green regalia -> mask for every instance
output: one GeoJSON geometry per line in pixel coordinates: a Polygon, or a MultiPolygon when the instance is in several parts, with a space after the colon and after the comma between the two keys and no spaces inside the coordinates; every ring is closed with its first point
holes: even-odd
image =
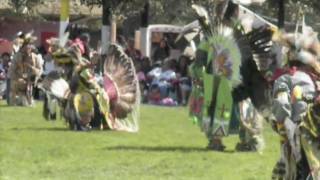
{"type": "MultiPolygon", "coordinates": [[[[241,23],[233,14],[239,7],[231,2],[222,4],[220,8],[224,9],[223,12],[217,11],[211,18],[204,8],[196,5],[192,5],[198,15],[198,19],[204,38],[200,43],[197,48],[195,61],[191,68],[191,74],[194,82],[190,104],[192,119],[200,123],[201,128],[207,135],[209,142],[208,148],[216,150],[224,150],[222,143],[221,138],[228,135],[231,119],[234,109],[234,95],[233,91],[242,83],[252,83],[249,81],[243,82],[240,76],[240,69],[248,64],[258,73],[257,67],[255,64],[255,60],[261,57],[266,57],[270,50],[270,44],[272,31],[270,27],[254,29],[250,32],[246,32],[241,23]],[[253,60],[254,54],[256,58],[253,60]]],[[[242,93],[246,97],[240,97],[243,99],[256,94],[242,93]]],[[[245,75],[246,80],[254,76],[246,74],[245,75]]]]}
{"type": "Polygon", "coordinates": [[[239,78],[239,67],[240,61],[241,56],[236,44],[233,39],[218,33],[206,41],[199,45],[199,49],[207,53],[207,59],[204,65],[202,73],[203,82],[203,91],[204,97],[202,121],[206,124],[206,132],[208,137],[219,136],[219,137],[228,135],[229,124],[231,119],[232,107],[233,103],[232,96],[232,86],[236,83],[239,78]]]}

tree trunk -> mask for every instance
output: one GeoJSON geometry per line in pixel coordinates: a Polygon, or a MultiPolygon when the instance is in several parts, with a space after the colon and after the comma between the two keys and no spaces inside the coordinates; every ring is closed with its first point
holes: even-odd
{"type": "Polygon", "coordinates": [[[149,23],[149,0],[147,0],[145,4],[143,12],[141,13],[141,17],[140,40],[140,48],[142,55],[147,56],[149,55],[148,49],[150,49],[146,46],[148,46],[150,40],[149,35],[147,31],[147,30],[149,23]]]}
{"type": "Polygon", "coordinates": [[[278,9],[279,7],[278,12],[278,25],[279,29],[284,28],[285,16],[285,10],[284,1],[286,0],[278,0],[278,9]]]}
{"type": "Polygon", "coordinates": [[[101,54],[103,55],[107,54],[107,49],[110,42],[110,25],[111,11],[110,2],[107,0],[103,0],[102,3],[102,21],[101,38],[101,54]]]}
{"type": "Polygon", "coordinates": [[[148,27],[149,21],[149,9],[150,5],[148,0],[147,0],[144,6],[144,8],[141,14],[141,27],[148,27]]]}

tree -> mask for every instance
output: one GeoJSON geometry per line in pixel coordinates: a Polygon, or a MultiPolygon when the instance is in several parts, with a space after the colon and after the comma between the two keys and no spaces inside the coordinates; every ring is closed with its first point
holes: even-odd
{"type": "Polygon", "coordinates": [[[177,24],[182,25],[188,23],[193,20],[194,20],[193,12],[191,8],[192,2],[191,0],[151,0],[150,3],[150,16],[152,17],[150,21],[155,24],[159,23],[170,24],[177,24]]]}
{"type": "MultiPolygon", "coordinates": [[[[202,5],[205,7],[212,7],[215,0],[149,0],[150,4],[150,18],[149,20],[150,24],[164,23],[165,24],[175,24],[182,25],[190,22],[194,20],[193,11],[191,8],[191,4],[194,3],[202,5]]],[[[320,0],[285,0],[285,21],[290,23],[295,24],[298,16],[299,9],[303,10],[306,16],[306,20],[307,24],[312,24],[314,28],[320,30],[320,25],[313,22],[319,22],[320,18],[316,14],[320,13],[320,0]]],[[[143,4],[147,1],[145,0],[106,0],[110,1],[110,5],[112,10],[113,17],[114,15],[119,23],[124,19],[128,17],[132,17],[139,14],[143,8],[143,4]]],[[[253,10],[260,15],[266,17],[277,20],[278,16],[278,0],[268,0],[261,6],[249,6],[249,8],[253,10]]],[[[98,5],[102,6],[102,0],[81,0],[82,3],[91,6],[98,5]]]]}
{"type": "MultiPolygon", "coordinates": [[[[320,30],[320,25],[313,22],[319,22],[320,18],[316,15],[320,13],[320,1],[316,0],[284,0],[285,2],[285,20],[286,22],[294,25],[297,21],[299,17],[299,12],[302,10],[306,17],[306,22],[308,25],[312,25],[316,30],[320,30]]],[[[266,17],[277,19],[278,8],[274,8],[274,7],[278,7],[278,0],[270,0],[265,2],[264,6],[253,7],[250,9],[255,9],[255,12],[262,15],[266,17]]]]}
{"type": "MultiPolygon", "coordinates": [[[[192,12],[191,8],[192,0],[149,0],[150,16],[151,17],[150,22],[153,23],[169,23],[182,24],[186,23],[186,19],[189,20],[193,19],[192,15],[189,14],[192,12]]],[[[111,10],[112,16],[114,18],[119,22],[120,22],[126,18],[134,16],[139,15],[143,9],[147,0],[107,0],[111,10]]],[[[102,0],[80,0],[81,4],[89,6],[102,6],[102,0]]]]}
{"type": "Polygon", "coordinates": [[[112,18],[116,18],[117,19],[127,17],[133,14],[139,13],[143,7],[144,3],[145,0],[133,0],[135,1],[129,0],[80,0],[80,3],[84,5],[86,5],[90,7],[94,6],[98,6],[100,7],[105,3],[110,9],[112,16],[112,18]]]}
{"type": "Polygon", "coordinates": [[[37,5],[44,2],[44,0],[11,0],[7,3],[14,9],[15,13],[20,14],[26,14],[24,13],[31,14],[35,14],[34,9],[36,6],[37,5]]]}

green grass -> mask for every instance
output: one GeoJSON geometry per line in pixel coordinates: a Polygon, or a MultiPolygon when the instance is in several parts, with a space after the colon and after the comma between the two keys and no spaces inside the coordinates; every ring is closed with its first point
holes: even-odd
{"type": "Polygon", "coordinates": [[[206,139],[197,126],[192,124],[188,119],[186,108],[169,108],[149,106],[142,106],[141,110],[140,131],[134,134],[122,132],[104,131],[78,132],[67,130],[64,121],[49,122],[44,120],[41,115],[41,103],[32,108],[14,107],[6,107],[2,101],[0,107],[0,179],[67,179],[108,179],[112,180],[143,179],[182,179],[251,180],[259,180],[270,179],[272,168],[277,159],[279,152],[278,137],[267,127],[264,131],[267,146],[263,154],[234,152],[234,147],[239,138],[235,135],[225,138],[226,152],[207,151],[205,148],[207,143],[206,139]]]}

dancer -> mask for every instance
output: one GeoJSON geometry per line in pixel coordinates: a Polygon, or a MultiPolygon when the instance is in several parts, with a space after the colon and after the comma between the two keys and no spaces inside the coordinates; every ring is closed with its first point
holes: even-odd
{"type": "Polygon", "coordinates": [[[190,69],[194,84],[190,102],[192,118],[200,124],[201,128],[205,133],[209,141],[208,148],[210,149],[222,151],[225,147],[222,142],[222,138],[227,135],[233,107],[233,103],[237,103],[249,97],[253,99],[253,105],[261,106],[261,102],[257,101],[257,96],[269,104],[271,99],[265,92],[268,88],[268,83],[258,69],[255,62],[270,59],[271,50],[270,49],[273,30],[268,26],[256,29],[246,32],[241,24],[237,20],[239,7],[230,0],[225,2],[219,2],[215,7],[220,8],[214,11],[212,10],[208,13],[204,8],[194,5],[193,6],[197,13],[199,23],[201,26],[204,38],[200,43],[196,52],[196,59],[190,69]],[[246,84],[257,85],[251,89],[246,84]],[[210,12],[216,12],[216,14],[210,14],[210,12]],[[241,88],[245,85],[246,89],[241,88]]]}
{"type": "Polygon", "coordinates": [[[287,33],[281,32],[276,40],[288,47],[287,58],[287,63],[283,70],[277,74],[273,87],[273,92],[274,102],[272,108],[274,117],[273,121],[275,125],[276,132],[280,135],[281,155],[280,159],[276,165],[273,172],[273,179],[307,179],[307,177],[313,177],[313,179],[320,179],[319,149],[317,148],[318,142],[314,139],[319,137],[317,130],[319,106],[316,100],[319,93],[318,85],[320,72],[320,64],[319,60],[320,54],[320,46],[317,34],[312,28],[304,25],[304,16],[301,23],[296,24],[302,24],[302,32],[287,33]]]}
{"type": "Polygon", "coordinates": [[[42,72],[42,67],[40,63],[37,59],[37,55],[32,52],[33,48],[34,48],[33,44],[37,37],[32,36],[32,33],[26,33],[22,38],[23,42],[21,47],[18,52],[14,56],[14,58],[9,70],[11,80],[10,95],[10,100],[9,105],[16,105],[29,106],[33,104],[33,98],[32,93],[33,87],[37,81],[40,77],[42,72]]]}
{"type": "Polygon", "coordinates": [[[42,88],[59,99],[64,116],[69,125],[70,129],[80,130],[101,129],[121,130],[131,132],[138,132],[138,126],[140,95],[139,86],[132,60],[126,55],[121,47],[114,44],[110,45],[105,63],[105,70],[103,80],[98,81],[93,74],[92,65],[89,61],[82,57],[82,45],[77,42],[71,42],[69,46],[58,48],[53,54],[53,58],[60,71],[56,71],[49,73],[42,83],[42,88]]]}

